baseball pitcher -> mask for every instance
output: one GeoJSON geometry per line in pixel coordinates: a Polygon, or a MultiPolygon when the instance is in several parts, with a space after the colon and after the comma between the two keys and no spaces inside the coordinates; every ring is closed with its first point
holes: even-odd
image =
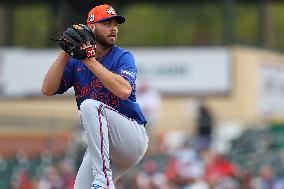
{"type": "Polygon", "coordinates": [[[47,96],[65,93],[73,85],[75,92],[77,105],[80,112],[81,122],[86,132],[88,143],[88,148],[77,175],[74,188],[77,189],[114,189],[114,183],[132,167],[138,163],[142,158],[148,146],[148,137],[145,129],[146,121],[140,108],[136,101],[136,83],[135,85],[137,71],[134,58],[130,52],[115,45],[117,37],[119,24],[125,23],[125,17],[116,14],[116,11],[109,5],[100,5],[93,8],[89,13],[87,19],[87,25],[80,24],[69,26],[62,34],[58,42],[63,51],[58,56],[47,72],[43,81],[42,88],[42,93],[47,96]]]}

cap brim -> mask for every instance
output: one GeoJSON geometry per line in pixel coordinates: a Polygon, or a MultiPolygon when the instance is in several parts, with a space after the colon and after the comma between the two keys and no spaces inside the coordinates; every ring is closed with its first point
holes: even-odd
{"type": "Polygon", "coordinates": [[[121,24],[125,22],[125,17],[118,15],[114,15],[116,16],[111,16],[97,21],[97,22],[101,22],[111,19],[116,19],[118,24],[121,24]]]}

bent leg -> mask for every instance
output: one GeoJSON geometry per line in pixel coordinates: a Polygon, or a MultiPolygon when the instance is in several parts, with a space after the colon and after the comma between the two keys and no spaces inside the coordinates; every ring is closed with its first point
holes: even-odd
{"type": "Polygon", "coordinates": [[[110,168],[110,164],[109,147],[108,127],[103,108],[103,104],[95,100],[89,99],[83,101],[80,107],[81,111],[81,120],[86,132],[88,143],[88,148],[91,164],[93,176],[93,184],[99,185],[105,188],[114,188],[114,185],[112,181],[112,173],[110,168]]]}
{"type": "Polygon", "coordinates": [[[118,112],[112,108],[104,104],[104,109],[106,113],[106,118],[109,126],[110,148],[110,155],[112,163],[111,167],[113,174],[113,179],[114,183],[122,176],[132,167],[136,165],[142,158],[147,150],[148,144],[148,136],[146,131],[143,125],[139,125],[136,121],[128,118],[118,112]]]}
{"type": "Polygon", "coordinates": [[[114,188],[113,180],[115,182],[126,173],[126,171],[138,163],[144,155],[148,146],[148,137],[145,129],[143,125],[139,125],[135,120],[129,119],[112,108],[100,102],[90,99],[86,99],[81,105],[81,120],[86,132],[88,141],[88,148],[93,174],[94,180],[93,184],[97,184],[103,187],[107,187],[114,188]],[[110,157],[112,161],[112,165],[110,168],[110,157]],[[112,174],[111,168],[114,170],[112,174]]]}

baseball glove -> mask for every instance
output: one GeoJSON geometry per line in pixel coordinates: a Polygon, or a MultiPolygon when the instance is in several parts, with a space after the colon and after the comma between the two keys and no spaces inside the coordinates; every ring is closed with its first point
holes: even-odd
{"type": "Polygon", "coordinates": [[[72,25],[67,28],[61,35],[60,38],[54,41],[58,41],[60,47],[71,56],[76,59],[82,60],[88,58],[94,57],[95,56],[96,46],[96,40],[95,36],[91,30],[90,28],[85,25],[81,24],[75,24],[77,25],[72,25]],[[85,49],[83,45],[87,46],[85,49]]]}

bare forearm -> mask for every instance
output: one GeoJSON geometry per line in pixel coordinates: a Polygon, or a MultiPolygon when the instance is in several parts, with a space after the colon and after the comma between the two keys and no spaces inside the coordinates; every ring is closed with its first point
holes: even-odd
{"type": "Polygon", "coordinates": [[[129,83],[121,76],[113,73],[108,70],[102,65],[97,61],[94,59],[90,59],[92,60],[84,61],[84,62],[87,67],[93,72],[107,89],[115,95],[124,100],[128,98],[131,93],[132,89],[129,83]]]}
{"type": "Polygon", "coordinates": [[[49,69],[47,73],[44,78],[42,86],[41,91],[44,95],[49,96],[53,95],[58,89],[63,76],[65,66],[67,63],[69,59],[69,55],[67,53],[63,52],[62,51],[49,69]]]}

